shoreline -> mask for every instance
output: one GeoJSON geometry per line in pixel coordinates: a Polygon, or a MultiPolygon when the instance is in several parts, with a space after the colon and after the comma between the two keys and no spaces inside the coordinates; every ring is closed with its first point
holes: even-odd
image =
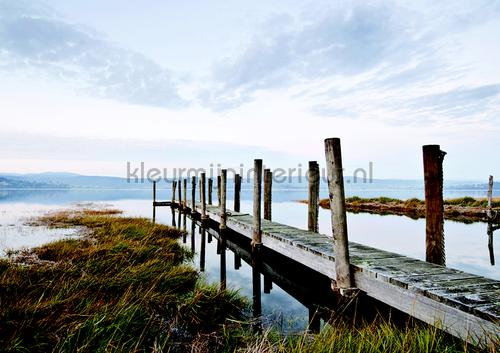
{"type": "MultiPolygon", "coordinates": [[[[346,198],[346,211],[354,213],[366,213],[382,215],[393,215],[406,216],[414,219],[425,218],[425,201],[415,198],[404,200],[386,197],[368,198],[361,198],[356,196],[346,198]]],[[[444,199],[444,219],[466,223],[479,222],[488,222],[486,215],[486,209],[487,200],[483,198],[461,197],[463,198],[444,199]]],[[[494,222],[500,222],[500,198],[493,198],[493,210],[496,214],[496,218],[494,222]]],[[[329,209],[329,199],[320,199],[319,206],[324,209],[329,209]]],[[[307,204],[307,200],[299,200],[298,202],[307,204]]]]}

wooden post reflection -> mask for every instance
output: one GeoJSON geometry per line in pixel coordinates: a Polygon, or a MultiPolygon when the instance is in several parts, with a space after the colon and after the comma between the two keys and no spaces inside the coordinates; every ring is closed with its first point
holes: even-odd
{"type": "Polygon", "coordinates": [[[195,238],[196,228],[196,224],[194,220],[195,219],[191,219],[191,250],[194,254],[195,250],[195,238]]]}
{"type": "Polygon", "coordinates": [[[488,240],[488,246],[490,259],[490,263],[493,267],[495,264],[494,249],[493,238],[493,234],[496,230],[500,229],[500,225],[494,226],[492,222],[488,222],[487,230],[488,240]]]}
{"type": "Polygon", "coordinates": [[[205,245],[206,231],[204,227],[201,227],[201,234],[200,257],[200,271],[203,272],[205,271],[205,245]]]}
{"type": "Polygon", "coordinates": [[[182,224],[183,234],[182,240],[184,244],[186,243],[187,239],[187,215],[184,211],[183,213],[183,217],[182,220],[183,220],[182,224]]]}
{"type": "Polygon", "coordinates": [[[272,281],[269,275],[264,275],[264,290],[263,288],[264,294],[270,294],[272,289],[272,281]]]}
{"type": "Polygon", "coordinates": [[[171,212],[172,216],[171,214],[172,222],[172,227],[176,227],[175,211],[174,207],[171,207],[171,212]]]}
{"type": "Polygon", "coordinates": [[[258,256],[259,252],[254,251],[252,255],[252,285],[253,293],[252,297],[253,301],[253,327],[254,331],[260,332],[262,330],[261,319],[262,308],[261,301],[261,284],[259,268],[259,261],[258,256]]]}
{"type": "Polygon", "coordinates": [[[241,266],[241,258],[235,251],[234,256],[234,269],[238,271],[241,266]]]}
{"type": "Polygon", "coordinates": [[[220,233],[219,241],[220,247],[220,286],[221,290],[225,290],[226,288],[226,249],[225,238],[224,234],[225,230],[221,230],[220,233]]]}

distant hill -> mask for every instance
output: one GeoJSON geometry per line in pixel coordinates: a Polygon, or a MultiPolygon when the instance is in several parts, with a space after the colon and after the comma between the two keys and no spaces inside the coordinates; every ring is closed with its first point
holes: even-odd
{"type": "Polygon", "coordinates": [[[87,188],[120,189],[143,188],[151,188],[150,182],[142,183],[128,183],[126,178],[99,176],[88,176],[70,173],[41,173],[39,174],[0,174],[0,189],[13,188],[61,188],[65,189],[70,188],[87,188]]]}
{"type": "MultiPolygon", "coordinates": [[[[147,179],[144,183],[127,182],[126,178],[103,176],[90,176],[71,173],[61,173],[50,172],[35,174],[0,174],[0,189],[130,189],[151,189],[151,184],[147,179]]],[[[359,194],[363,191],[371,191],[376,192],[390,190],[423,190],[424,185],[423,180],[375,179],[365,182],[361,179],[356,180],[346,175],[345,180],[346,190],[353,194],[359,194]]],[[[273,183],[273,190],[307,190],[308,184],[306,177],[299,178],[295,177],[290,178],[283,176],[280,180],[276,179],[273,183]]],[[[478,192],[487,191],[487,181],[455,181],[445,180],[445,190],[468,190],[478,192]]],[[[253,187],[253,181],[244,178],[242,188],[247,191],[253,187]]],[[[170,189],[170,183],[161,180],[157,187],[162,189],[170,189]]],[[[321,183],[321,190],[327,191],[326,179],[322,178],[321,183]]],[[[500,189],[500,183],[495,182],[494,187],[495,195],[500,189]]],[[[232,189],[234,184],[232,179],[228,179],[228,190],[232,189]]]]}
{"type": "Polygon", "coordinates": [[[41,182],[26,180],[26,179],[6,177],[0,176],[0,189],[35,189],[64,188],[68,188],[68,186],[60,184],[49,183],[41,182]]]}

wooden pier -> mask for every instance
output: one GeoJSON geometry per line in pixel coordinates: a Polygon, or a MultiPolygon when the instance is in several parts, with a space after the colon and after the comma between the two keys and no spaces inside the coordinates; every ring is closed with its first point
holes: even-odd
{"type": "MultiPolygon", "coordinates": [[[[329,279],[332,283],[331,288],[336,295],[350,297],[358,295],[365,295],[384,303],[422,321],[439,328],[470,343],[483,347],[497,345],[500,340],[500,281],[445,267],[442,207],[442,158],[445,154],[435,145],[430,148],[424,148],[424,163],[426,182],[426,200],[429,206],[426,233],[427,261],[418,260],[399,254],[348,241],[340,147],[339,139],[325,140],[332,219],[333,237],[317,233],[317,204],[309,206],[308,231],[271,221],[271,176],[269,171],[264,171],[265,217],[261,219],[262,160],[255,160],[254,171],[254,215],[226,209],[226,169],[217,179],[217,193],[219,202],[217,206],[206,203],[205,186],[205,175],[202,175],[200,202],[195,201],[196,180],[192,176],[192,195],[188,208],[186,199],[175,199],[169,203],[158,202],[153,194],[153,218],[155,206],[170,206],[206,224],[214,224],[224,241],[231,242],[228,234],[235,233],[248,239],[251,245],[250,256],[253,270],[258,273],[261,251],[273,251],[329,279]],[[428,162],[433,153],[439,157],[428,162]]],[[[310,199],[317,203],[318,184],[316,176],[310,184],[310,199]]],[[[235,179],[235,204],[239,208],[241,176],[235,179]]],[[[310,175],[316,175],[318,167],[315,161],[310,166],[310,175]]],[[[260,294],[260,281],[254,276],[254,285],[258,284],[257,290],[260,294]]],[[[208,199],[212,199],[212,189],[210,185],[208,199]]]]}
{"type": "MultiPolygon", "coordinates": [[[[385,251],[349,241],[350,262],[355,285],[365,294],[427,323],[438,326],[447,332],[468,342],[484,345],[498,340],[500,329],[500,281],[490,279],[407,257],[402,255],[385,251]]],[[[300,263],[305,266],[332,279],[336,279],[335,266],[332,237],[321,234],[296,228],[275,222],[262,220],[262,245],[300,263]]],[[[252,238],[253,216],[227,210],[226,227],[250,239],[252,238]]],[[[215,222],[220,223],[219,207],[207,206],[207,216],[215,222]]],[[[201,213],[201,204],[196,204],[196,211],[201,213]]]]}

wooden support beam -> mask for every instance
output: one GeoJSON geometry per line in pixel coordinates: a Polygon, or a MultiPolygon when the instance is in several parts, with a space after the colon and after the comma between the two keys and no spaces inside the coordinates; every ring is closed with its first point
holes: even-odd
{"type": "Polygon", "coordinates": [[[240,207],[241,187],[241,178],[240,174],[235,174],[234,181],[235,184],[234,189],[234,211],[239,212],[240,212],[240,207]]]}
{"type": "Polygon", "coordinates": [[[187,178],[184,178],[183,181],[183,208],[185,209],[187,206],[187,178]]]}
{"type": "Polygon", "coordinates": [[[198,182],[199,186],[198,184],[199,188],[199,199],[201,203],[202,200],[202,192],[201,188],[202,190],[201,186],[202,182],[201,178],[199,178],[198,182]]]}
{"type": "Polygon", "coordinates": [[[441,150],[439,145],[425,145],[423,148],[423,160],[425,188],[426,220],[426,261],[440,265],[445,265],[445,251],[444,228],[443,184],[443,161],[446,153],[441,150]]]}
{"type": "Polygon", "coordinates": [[[308,231],[319,232],[318,225],[319,203],[319,187],[320,179],[319,164],[315,161],[309,161],[308,180],[308,186],[309,184],[308,193],[308,231]]]}
{"type": "Polygon", "coordinates": [[[196,213],[196,177],[194,176],[192,176],[191,181],[191,186],[192,190],[191,191],[191,202],[192,204],[191,213],[194,214],[196,213]]]}
{"type": "Polygon", "coordinates": [[[350,296],[354,294],[352,277],[350,269],[350,265],[348,245],[348,239],[347,224],[345,204],[345,197],[340,138],[330,138],[325,140],[325,151],[328,181],[329,196],[332,219],[332,231],[334,242],[336,282],[334,288],[340,290],[340,294],[346,296],[350,296]]]}
{"type": "Polygon", "coordinates": [[[221,204],[221,191],[220,193],[221,187],[221,175],[218,175],[217,178],[217,189],[218,203],[219,207],[221,204]]]}
{"type": "Polygon", "coordinates": [[[226,206],[226,195],[227,187],[226,189],[227,179],[227,169],[222,169],[221,172],[220,178],[221,182],[220,193],[220,215],[221,219],[220,224],[220,230],[225,230],[226,228],[226,221],[227,217],[226,206]]]}
{"type": "Polygon", "coordinates": [[[172,182],[172,195],[171,204],[173,208],[175,204],[175,200],[176,190],[177,182],[178,181],[174,180],[172,182]]]}
{"type": "Polygon", "coordinates": [[[493,186],[493,177],[491,174],[489,177],[488,187],[487,198],[488,202],[487,207],[487,216],[488,220],[492,220],[493,218],[492,206],[493,186]]]}
{"type": "Polygon", "coordinates": [[[261,217],[261,204],[262,182],[262,159],[254,159],[254,180],[253,203],[253,227],[252,248],[259,247],[262,243],[261,217]]]}
{"type": "Polygon", "coordinates": [[[212,205],[212,201],[213,183],[213,178],[210,177],[208,180],[208,204],[211,205],[212,205]]]}
{"type": "Polygon", "coordinates": [[[178,204],[179,210],[181,210],[183,206],[182,203],[182,194],[181,179],[179,179],[178,182],[178,204]]]}
{"type": "Polygon", "coordinates": [[[204,221],[208,219],[208,217],[206,211],[206,175],[203,171],[201,174],[200,186],[201,185],[200,189],[201,197],[201,203],[202,213],[201,217],[202,221],[204,221]]]}
{"type": "Polygon", "coordinates": [[[271,221],[272,215],[272,173],[270,169],[265,169],[264,172],[264,219],[271,221]]]}

